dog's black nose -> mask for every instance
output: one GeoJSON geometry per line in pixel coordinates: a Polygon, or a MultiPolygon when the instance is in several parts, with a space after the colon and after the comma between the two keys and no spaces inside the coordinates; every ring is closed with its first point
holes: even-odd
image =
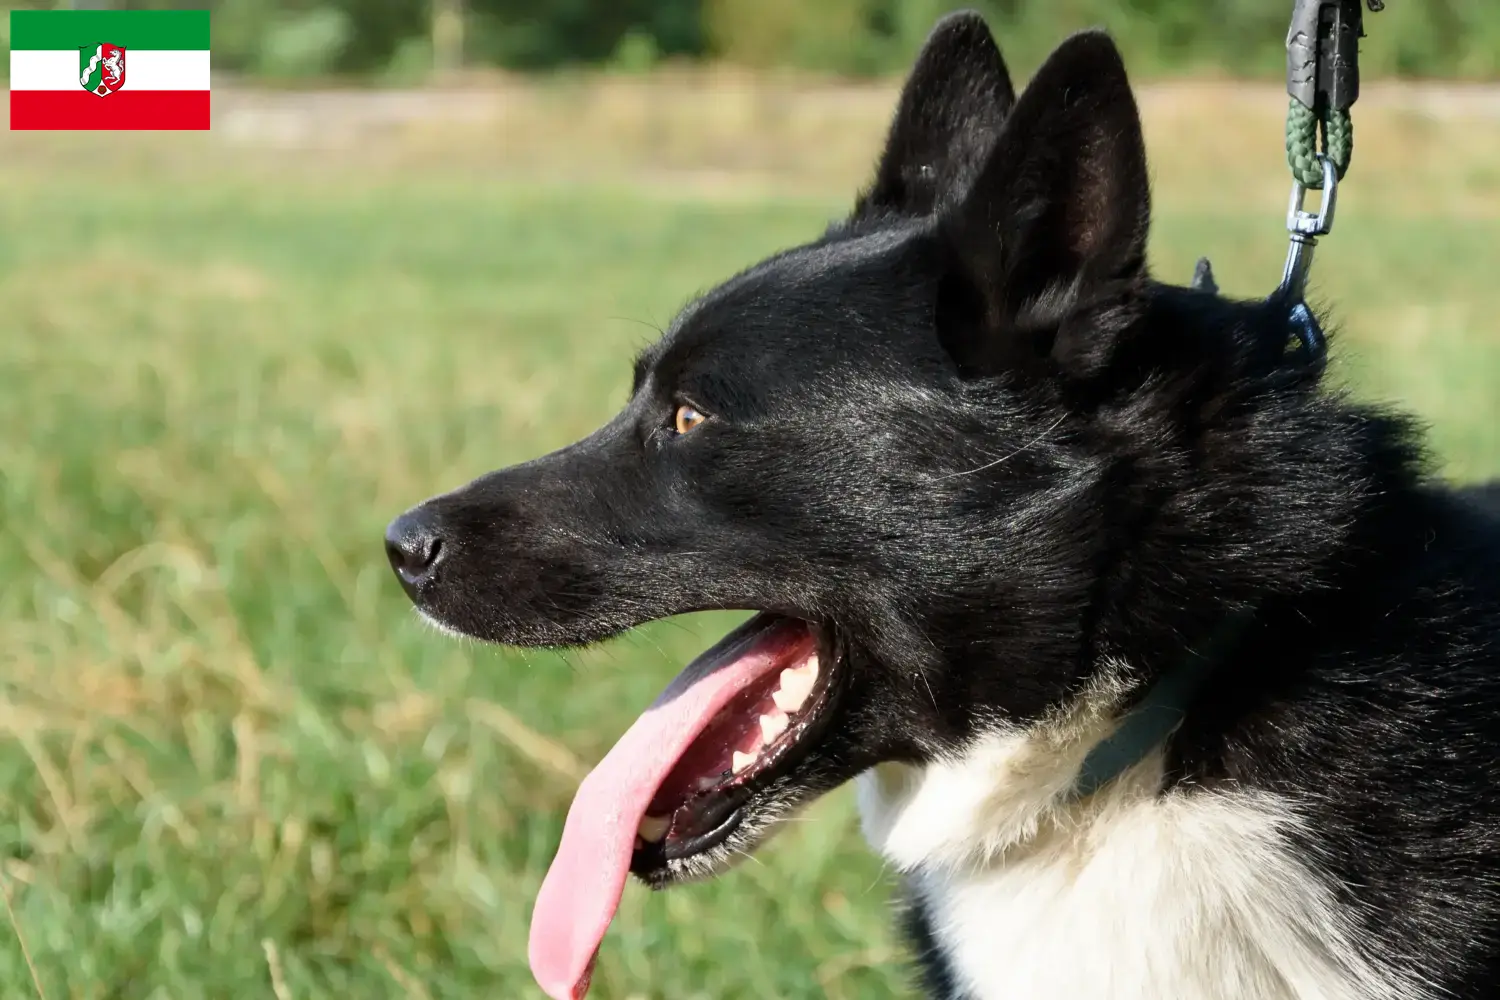
{"type": "Polygon", "coordinates": [[[401,515],[391,522],[386,531],[385,544],[388,558],[404,590],[415,601],[419,587],[431,580],[444,554],[444,544],[434,517],[418,508],[401,515]]]}

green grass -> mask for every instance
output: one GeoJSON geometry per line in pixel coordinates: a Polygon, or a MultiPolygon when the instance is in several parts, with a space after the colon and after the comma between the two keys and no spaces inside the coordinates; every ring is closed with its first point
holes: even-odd
{"type": "MultiPolygon", "coordinates": [[[[0,993],[7,997],[537,997],[524,963],[528,911],[581,767],[596,759],[670,675],[732,620],[716,615],[658,624],[606,647],[565,657],[467,646],[419,626],[386,569],[379,541],[385,520],[419,498],[576,438],[623,402],[630,357],[687,296],[769,251],[815,234],[846,201],[842,194],[680,194],[624,176],[563,185],[537,174],[491,179],[429,159],[373,171],[336,158],[240,161],[179,139],[139,146],[110,172],[81,145],[13,137],[0,150],[0,729],[0,873],[15,921],[0,916],[0,993]]],[[[758,857],[717,882],[659,895],[632,888],[600,959],[595,997],[905,997],[906,976],[886,908],[890,879],[862,847],[847,793],[825,800],[758,857]]],[[[1429,418],[1443,469],[1465,480],[1500,470],[1500,284],[1494,280],[1500,224],[1495,174],[1475,157],[1470,182],[1446,209],[1389,197],[1398,182],[1381,174],[1350,188],[1318,264],[1319,288],[1344,325],[1339,372],[1363,394],[1400,400],[1429,418]]],[[[1196,255],[1209,252],[1231,292],[1260,293],[1280,274],[1280,195],[1227,196],[1253,188],[1251,168],[1205,189],[1191,150],[1158,148],[1157,268],[1185,278],[1196,255]]]]}

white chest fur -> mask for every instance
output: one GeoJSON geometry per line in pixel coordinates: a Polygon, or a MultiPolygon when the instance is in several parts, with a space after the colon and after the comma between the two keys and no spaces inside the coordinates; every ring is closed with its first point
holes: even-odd
{"type": "Polygon", "coordinates": [[[867,840],[909,877],[961,987],[976,1000],[1416,1000],[1430,996],[1413,977],[1369,960],[1372,953],[1313,866],[1298,857],[1285,835],[1299,820],[1285,804],[1266,794],[1193,791],[1161,795],[1161,757],[1152,756],[1081,804],[1068,801],[1064,794],[1098,731],[1098,713],[1070,714],[1080,727],[1052,722],[1034,731],[997,731],[958,759],[917,768],[885,764],[859,778],[860,807],[867,840]]]}

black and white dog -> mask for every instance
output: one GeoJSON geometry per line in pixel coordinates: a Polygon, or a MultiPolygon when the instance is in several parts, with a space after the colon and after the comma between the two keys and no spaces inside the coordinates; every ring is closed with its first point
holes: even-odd
{"type": "Polygon", "coordinates": [[[608,425],[576,444],[430,500],[393,521],[386,544],[402,584],[427,617],[470,636],[523,646],[590,644],[650,620],[711,607],[760,612],[687,668],[582,784],[533,917],[531,967],[552,997],[581,997],[628,872],[657,887],[718,872],[811,798],[856,777],[866,837],[906,877],[910,929],[931,996],[980,1000],[1500,997],[1500,501],[1428,481],[1410,423],[1322,390],[1320,358],[1288,346],[1289,301],[1236,302],[1147,275],[1148,173],[1137,109],[1117,50],[1104,34],[1078,34],[1055,51],[1019,99],[983,20],[956,14],[938,25],[906,85],[875,179],[848,219],[815,241],[762,262],[692,303],[637,363],[630,402],[608,425]]]}

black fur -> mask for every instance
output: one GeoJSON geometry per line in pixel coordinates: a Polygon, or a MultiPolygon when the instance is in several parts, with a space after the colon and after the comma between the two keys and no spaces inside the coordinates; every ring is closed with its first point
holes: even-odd
{"type": "Polygon", "coordinates": [[[921,984],[928,996],[942,1000],[967,1000],[960,988],[946,956],[935,937],[929,916],[913,894],[908,900],[903,911],[903,928],[907,942],[920,972],[921,984]]]}
{"type": "MultiPolygon", "coordinates": [[[[792,766],[754,788],[750,822],[706,856],[641,874],[657,885],[724,865],[775,817],[880,761],[922,762],[961,744],[994,718],[1030,720],[1075,694],[1106,656],[1129,665],[1141,691],[1230,613],[1254,608],[1255,621],[1170,744],[1176,782],[1271,789],[1296,804],[1308,820],[1306,850],[1334,879],[1381,954],[1457,997],[1495,996],[1500,962],[1500,712],[1500,486],[1459,496],[1426,478],[1410,423],[1322,388],[1320,365],[1286,349],[1288,302],[1240,302],[1151,280],[1144,265],[1150,198],[1137,110],[1116,48],[1103,34],[1076,35],[1050,58],[1018,101],[983,21],[959,14],[939,24],[906,89],[874,182],[845,224],[745,271],[693,303],[638,361],[631,400],[614,420],[583,441],[426,502],[392,526],[406,584],[425,613],[472,636],[521,645],[589,644],[651,620],[703,608],[765,609],[823,623],[838,645],[836,724],[792,766]],[[673,411],[686,401],[708,417],[685,436],[672,431],[673,411]]],[[[912,922],[934,996],[956,996],[921,913],[912,922]]]]}

